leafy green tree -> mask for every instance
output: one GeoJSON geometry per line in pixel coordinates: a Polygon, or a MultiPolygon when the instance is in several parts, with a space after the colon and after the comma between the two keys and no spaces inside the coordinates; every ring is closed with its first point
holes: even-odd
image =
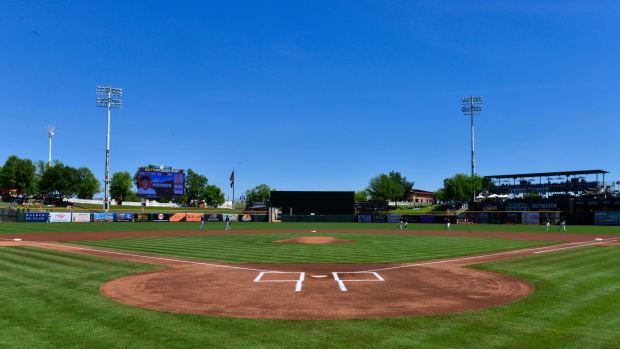
{"type": "Polygon", "coordinates": [[[206,203],[211,206],[215,206],[223,204],[225,201],[225,196],[221,189],[215,185],[207,185],[201,199],[205,200],[206,203]]]}
{"type": "Polygon", "coordinates": [[[64,166],[60,161],[55,161],[53,165],[49,166],[43,173],[40,180],[39,185],[40,190],[46,192],[48,196],[53,196],[63,198],[73,197],[76,192],[75,184],[78,179],[76,171],[71,171],[71,167],[64,166]]]}
{"type": "Polygon", "coordinates": [[[413,187],[414,183],[407,180],[407,178],[397,171],[391,171],[387,174],[379,174],[371,179],[368,188],[365,190],[370,199],[380,201],[390,200],[395,201],[399,201],[406,200],[410,191],[413,187]]]}
{"type": "Polygon", "coordinates": [[[360,191],[356,191],[355,194],[355,201],[368,201],[368,195],[365,189],[360,191]]]}
{"type": "Polygon", "coordinates": [[[92,199],[94,195],[100,191],[100,182],[88,168],[83,167],[76,169],[70,167],[70,171],[74,172],[77,178],[77,182],[75,182],[75,194],[78,198],[83,199],[92,199]]]}
{"type": "Polygon", "coordinates": [[[394,176],[390,176],[385,174],[379,174],[371,179],[368,187],[366,190],[372,200],[381,201],[393,200],[396,201],[404,196],[404,190],[402,185],[394,176]]]}
{"type": "Polygon", "coordinates": [[[78,197],[84,199],[92,198],[96,193],[100,191],[100,184],[92,172],[87,167],[77,168],[67,166],[56,160],[53,165],[46,168],[40,177],[39,184],[39,189],[45,192],[50,196],[62,198],[78,197]]]}
{"type": "Polygon", "coordinates": [[[441,188],[439,189],[433,193],[434,201],[437,202],[442,202],[447,201],[445,197],[445,189],[443,188],[441,188]]]}
{"type": "Polygon", "coordinates": [[[133,183],[132,182],[132,178],[129,172],[117,172],[112,175],[110,186],[110,194],[112,198],[117,202],[117,204],[121,205],[123,201],[133,201],[134,197],[138,201],[137,195],[131,191],[133,183]]]}
{"type": "Polygon", "coordinates": [[[388,175],[391,179],[398,183],[399,183],[403,190],[403,195],[400,197],[396,199],[398,200],[406,200],[410,192],[414,185],[414,183],[407,180],[407,178],[397,171],[391,171],[388,175]]]}
{"type": "Polygon", "coordinates": [[[269,186],[265,184],[260,184],[250,190],[246,190],[245,194],[246,198],[246,201],[259,202],[261,202],[268,201],[270,197],[270,192],[271,190],[269,186]]]}
{"type": "Polygon", "coordinates": [[[444,198],[442,201],[453,201],[466,202],[472,200],[474,195],[475,194],[492,185],[491,180],[486,177],[482,177],[475,175],[473,177],[462,174],[456,174],[455,176],[444,179],[444,186],[442,189],[442,194],[444,198]]]}
{"type": "Polygon", "coordinates": [[[0,188],[7,189],[16,189],[19,194],[26,195],[36,194],[37,188],[36,166],[30,159],[21,159],[15,155],[11,155],[0,169],[0,188]]]}
{"type": "Polygon", "coordinates": [[[194,200],[199,200],[204,196],[206,188],[207,188],[208,180],[206,177],[195,172],[191,169],[188,169],[185,178],[185,202],[189,204],[194,200]]]}

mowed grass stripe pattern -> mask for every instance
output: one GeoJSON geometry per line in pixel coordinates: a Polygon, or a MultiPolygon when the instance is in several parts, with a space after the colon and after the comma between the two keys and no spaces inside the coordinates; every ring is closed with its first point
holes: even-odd
{"type": "Polygon", "coordinates": [[[553,242],[531,241],[491,238],[428,236],[406,235],[354,234],[325,234],[337,238],[356,241],[349,244],[327,244],[321,245],[277,243],[272,241],[313,235],[289,233],[253,234],[236,235],[134,238],[70,242],[81,245],[161,255],[231,263],[399,263],[493,252],[553,244],[553,242]]]}
{"type": "MultiPolygon", "coordinates": [[[[9,222],[0,224],[0,234],[13,234],[76,232],[136,231],[141,230],[199,230],[200,222],[137,222],[93,223],[15,223],[9,222]]],[[[248,223],[242,222],[235,222],[231,224],[233,230],[300,230],[326,232],[337,230],[390,230],[395,231],[399,230],[398,224],[394,223],[280,223],[254,222],[248,223]]],[[[457,231],[484,231],[507,232],[547,232],[543,225],[477,224],[452,224],[451,229],[457,231]]],[[[588,234],[620,234],[620,226],[572,226],[567,227],[569,233],[588,234]]],[[[441,224],[431,224],[413,223],[409,225],[409,230],[444,230],[445,226],[441,224]]],[[[208,230],[224,230],[226,224],[210,222],[206,224],[208,230]]],[[[549,232],[558,233],[558,226],[553,226],[549,232]]]]}
{"type": "Polygon", "coordinates": [[[102,282],[124,275],[152,270],[155,266],[85,255],[27,247],[0,247],[0,301],[2,312],[0,318],[0,347],[8,349],[23,348],[300,348],[334,348],[339,347],[372,348],[558,348],[566,349],[619,348],[620,342],[620,247],[593,246],[480,265],[478,268],[519,276],[533,283],[536,291],[523,300],[487,310],[440,316],[363,320],[327,321],[290,321],[210,317],[160,312],[127,306],[105,298],[98,290],[102,282]]]}

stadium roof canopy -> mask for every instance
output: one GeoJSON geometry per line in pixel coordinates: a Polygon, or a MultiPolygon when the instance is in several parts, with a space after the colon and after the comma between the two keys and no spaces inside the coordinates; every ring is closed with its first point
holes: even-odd
{"type": "Polygon", "coordinates": [[[547,172],[529,173],[514,174],[496,175],[490,175],[484,177],[493,178],[513,178],[536,177],[559,176],[587,175],[590,174],[605,174],[610,172],[599,169],[597,170],[568,171],[547,172]]]}

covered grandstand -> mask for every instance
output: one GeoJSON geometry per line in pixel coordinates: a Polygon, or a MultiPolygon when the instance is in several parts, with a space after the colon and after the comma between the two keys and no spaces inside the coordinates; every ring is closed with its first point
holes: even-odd
{"type": "Polygon", "coordinates": [[[587,192],[597,192],[604,191],[605,187],[605,175],[609,172],[599,169],[595,170],[569,171],[545,172],[510,174],[484,176],[490,179],[492,184],[484,189],[491,194],[502,195],[511,194],[516,195],[528,193],[537,193],[542,195],[549,194],[563,193],[567,194],[570,193],[577,194],[587,192]],[[599,182],[599,175],[603,176],[599,182]]]}

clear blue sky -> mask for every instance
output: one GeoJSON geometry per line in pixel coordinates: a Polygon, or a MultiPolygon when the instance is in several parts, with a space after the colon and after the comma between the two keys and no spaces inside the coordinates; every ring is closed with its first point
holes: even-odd
{"type": "Polygon", "coordinates": [[[484,110],[476,122],[477,171],[480,175],[529,171],[575,170],[601,168],[612,172],[608,179],[620,179],[620,3],[616,1],[405,1],[268,1],[264,2],[76,1],[4,1],[0,3],[0,95],[2,128],[0,162],[12,154],[36,160],[47,160],[47,124],[57,125],[52,157],[72,166],[87,166],[102,180],[105,160],[105,110],[95,107],[95,85],[109,84],[124,89],[124,108],[112,114],[111,170],[133,172],[140,165],[151,163],[196,170],[229,193],[228,178],[233,167],[237,174],[237,193],[261,183],[287,190],[353,190],[365,188],[372,175],[398,169],[421,189],[436,190],[446,176],[470,172],[470,120],[460,113],[460,98],[471,94],[485,97],[484,110]]]}

